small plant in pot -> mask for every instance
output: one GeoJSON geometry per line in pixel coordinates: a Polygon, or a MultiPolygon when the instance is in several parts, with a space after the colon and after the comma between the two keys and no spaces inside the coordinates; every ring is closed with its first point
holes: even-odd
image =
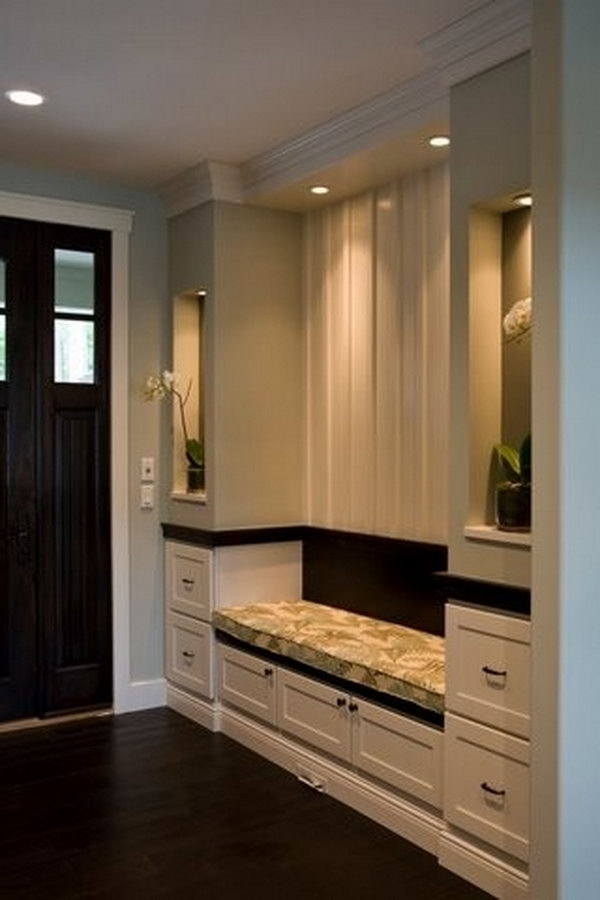
{"type": "Polygon", "coordinates": [[[184,446],[187,465],[187,490],[190,494],[203,491],[205,487],[205,468],[204,445],[201,440],[189,437],[185,412],[185,408],[189,399],[193,381],[190,378],[185,392],[180,391],[178,385],[178,376],[174,373],[166,370],[160,375],[151,375],[147,378],[144,395],[146,400],[162,399],[168,396],[174,398],[178,405],[184,441],[184,446]]]}
{"type": "Polygon", "coordinates": [[[497,484],[495,490],[495,517],[497,527],[501,530],[526,532],[531,530],[531,436],[527,435],[518,449],[508,444],[498,443],[494,447],[503,477],[497,484]]]}

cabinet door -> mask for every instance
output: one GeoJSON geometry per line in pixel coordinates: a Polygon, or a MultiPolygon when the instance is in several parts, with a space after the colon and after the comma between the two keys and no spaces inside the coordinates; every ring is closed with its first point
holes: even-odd
{"type": "Polygon", "coordinates": [[[449,710],[523,737],[529,736],[530,712],[530,622],[515,617],[449,604],[446,611],[446,706],[449,710]]]}
{"type": "Polygon", "coordinates": [[[209,699],[213,698],[212,667],[212,630],[208,624],[171,612],[166,615],[166,648],[167,678],[174,683],[209,699]]]}
{"type": "Polygon", "coordinates": [[[317,748],[345,761],[350,761],[351,729],[350,725],[349,696],[345,693],[282,668],[279,673],[279,725],[283,731],[317,748]]]}
{"type": "Polygon", "coordinates": [[[219,677],[219,697],[222,702],[249,714],[270,725],[276,725],[276,691],[277,671],[275,667],[254,656],[224,645],[219,645],[217,650],[219,677]]]}
{"type": "Polygon", "coordinates": [[[197,619],[210,621],[212,609],[212,554],[210,550],[201,547],[173,542],[167,542],[165,563],[166,601],[169,609],[197,619]]]}
{"type": "Polygon", "coordinates": [[[445,742],[444,813],[448,822],[517,858],[527,862],[529,851],[529,742],[447,713],[445,725],[445,742]]]}
{"type": "Polygon", "coordinates": [[[401,715],[360,699],[352,698],[350,708],[352,715],[352,764],[367,774],[375,777],[432,805],[437,808],[441,807],[443,732],[416,722],[401,715]]]}

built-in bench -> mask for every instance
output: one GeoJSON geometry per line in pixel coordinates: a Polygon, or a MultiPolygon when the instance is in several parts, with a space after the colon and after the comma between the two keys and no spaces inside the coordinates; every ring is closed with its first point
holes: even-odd
{"type": "Polygon", "coordinates": [[[213,623],[218,632],[229,636],[251,648],[288,659],[329,675],[409,703],[440,716],[443,712],[445,685],[444,639],[435,635],[317,603],[299,600],[223,608],[214,612],[213,623]]]}

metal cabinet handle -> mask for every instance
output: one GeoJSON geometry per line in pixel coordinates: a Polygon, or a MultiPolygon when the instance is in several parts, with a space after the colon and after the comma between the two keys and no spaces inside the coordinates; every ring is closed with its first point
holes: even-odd
{"type": "Polygon", "coordinates": [[[267,667],[264,669],[264,673],[263,673],[265,677],[269,677],[273,675],[273,669],[269,667],[267,667]]]}
{"type": "Polygon", "coordinates": [[[186,658],[187,659],[192,659],[195,657],[195,653],[191,651],[182,651],[182,656],[186,658]]]}
{"type": "Polygon", "coordinates": [[[357,704],[353,702],[351,702],[348,707],[349,711],[353,713],[354,712],[358,711],[358,707],[359,708],[357,704]]]}
{"type": "Polygon", "coordinates": [[[482,667],[482,671],[487,675],[490,675],[498,677],[502,677],[507,678],[507,670],[497,670],[486,665],[482,667]]]}
{"type": "Polygon", "coordinates": [[[483,791],[496,797],[504,797],[506,794],[506,790],[504,789],[499,790],[492,787],[486,782],[482,782],[480,786],[483,791]]]}
{"type": "Polygon", "coordinates": [[[195,583],[193,579],[185,578],[181,578],[183,584],[186,588],[187,589],[191,588],[194,584],[195,583]]]}
{"type": "Polygon", "coordinates": [[[347,705],[345,704],[347,703],[346,699],[342,697],[338,697],[336,700],[337,708],[342,708],[347,705]]]}

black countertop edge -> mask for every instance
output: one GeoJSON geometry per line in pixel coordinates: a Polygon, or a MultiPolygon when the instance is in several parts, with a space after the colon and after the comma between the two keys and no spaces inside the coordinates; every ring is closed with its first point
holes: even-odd
{"type": "Polygon", "coordinates": [[[445,600],[459,600],[494,609],[525,615],[531,615],[531,593],[528,588],[489,581],[482,579],[453,574],[449,572],[432,573],[433,583],[445,600]]]}
{"type": "Polygon", "coordinates": [[[384,693],[356,682],[352,682],[288,657],[251,644],[239,639],[216,627],[215,633],[219,642],[248,653],[273,664],[279,665],[315,680],[319,681],[363,699],[400,713],[415,720],[443,730],[444,724],[444,715],[391,694],[384,693]]]}
{"type": "Polygon", "coordinates": [[[380,548],[390,550],[394,548],[417,549],[421,548],[430,552],[436,550],[440,553],[448,552],[446,545],[417,541],[408,539],[331,529],[303,524],[295,525],[269,526],[216,530],[184,526],[163,522],[161,526],[165,538],[208,547],[214,547],[285,541],[299,541],[312,537],[333,538],[339,540],[351,542],[353,546],[363,545],[373,549],[380,548]]]}
{"type": "Polygon", "coordinates": [[[301,541],[305,534],[305,526],[299,525],[245,528],[221,530],[212,530],[162,523],[163,537],[169,540],[175,540],[210,548],[226,546],[293,541],[301,541]]]}

